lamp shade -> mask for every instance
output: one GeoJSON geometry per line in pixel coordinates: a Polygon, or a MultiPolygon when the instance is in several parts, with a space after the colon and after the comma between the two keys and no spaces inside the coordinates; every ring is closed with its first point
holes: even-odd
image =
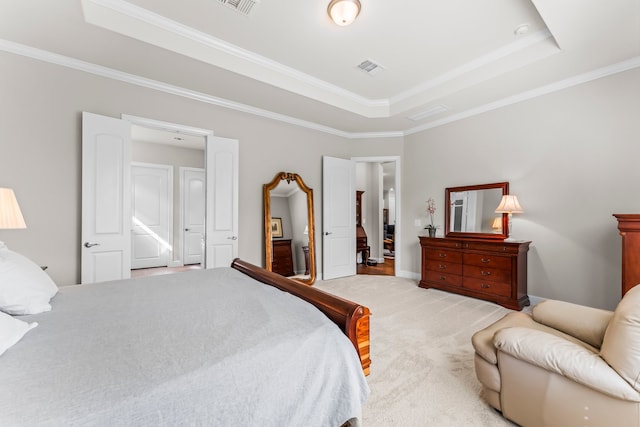
{"type": "Polygon", "coordinates": [[[499,213],[506,213],[510,214],[515,213],[522,213],[524,212],[518,201],[517,196],[513,195],[503,195],[501,201],[499,205],[494,212],[499,213]]]}
{"type": "Polygon", "coordinates": [[[13,190],[8,188],[0,188],[0,229],[18,229],[27,228],[18,204],[13,190]]]}
{"type": "Polygon", "coordinates": [[[502,229],[502,217],[495,217],[492,223],[492,228],[495,229],[502,229]]]}
{"type": "Polygon", "coordinates": [[[352,23],[358,15],[360,11],[361,5],[359,0],[331,0],[328,6],[328,13],[331,18],[337,25],[346,26],[352,23]]]}

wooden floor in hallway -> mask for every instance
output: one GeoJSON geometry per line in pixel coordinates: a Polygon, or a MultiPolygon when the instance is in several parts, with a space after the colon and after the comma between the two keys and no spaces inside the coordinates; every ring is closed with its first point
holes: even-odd
{"type": "Polygon", "coordinates": [[[357,274],[374,275],[384,275],[395,276],[395,262],[393,258],[385,258],[383,263],[379,263],[374,266],[368,266],[361,264],[357,264],[357,274]]]}

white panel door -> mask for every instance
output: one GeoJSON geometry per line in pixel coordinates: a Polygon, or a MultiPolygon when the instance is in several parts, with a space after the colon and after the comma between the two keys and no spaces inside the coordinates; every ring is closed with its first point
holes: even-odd
{"type": "Polygon", "coordinates": [[[173,167],[169,165],[159,165],[136,163],[131,165],[131,181],[132,225],[131,240],[132,254],[131,269],[167,266],[172,254],[172,231],[173,193],[172,189],[173,179],[173,167]]]}
{"type": "Polygon", "coordinates": [[[323,156],[323,280],[355,275],[356,271],[355,183],[355,161],[323,156]]]}
{"type": "Polygon", "coordinates": [[[182,241],[183,243],[183,265],[200,264],[204,261],[203,255],[205,230],[205,170],[200,168],[188,168],[184,167],[180,169],[181,171],[181,195],[183,235],[182,241]]]}
{"type": "Polygon", "coordinates": [[[239,182],[238,163],[239,149],[237,140],[217,137],[208,136],[206,152],[206,207],[205,268],[228,267],[238,255],[238,200],[239,182]]]}
{"type": "Polygon", "coordinates": [[[130,161],[131,155],[130,132],[130,122],[83,112],[82,121],[82,218],[81,283],[89,283],[128,278],[130,274],[131,259],[130,248],[131,209],[130,204],[130,161]]]}

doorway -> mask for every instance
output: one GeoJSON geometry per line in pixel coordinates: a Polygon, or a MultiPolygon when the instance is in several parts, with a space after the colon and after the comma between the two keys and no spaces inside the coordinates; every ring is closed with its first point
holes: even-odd
{"type": "MultiPolygon", "coordinates": [[[[82,112],[82,209],[81,256],[81,283],[90,283],[124,279],[131,276],[131,195],[132,127],[137,126],[176,133],[180,135],[192,135],[205,140],[205,162],[209,170],[206,174],[204,268],[228,267],[238,253],[238,209],[239,175],[238,170],[239,140],[214,136],[212,131],[132,116],[124,115],[119,119],[87,112],[82,112]]],[[[160,163],[152,159],[150,163],[160,163]]],[[[159,151],[156,147],[151,153],[159,151]]]]}
{"type": "Polygon", "coordinates": [[[201,267],[204,259],[205,205],[205,138],[201,136],[194,136],[167,130],[147,127],[133,124],[131,134],[132,158],[132,276],[151,275],[151,271],[133,271],[148,268],[154,268],[153,272],[170,272],[183,271],[182,267],[186,265],[201,267]],[[158,173],[153,171],[140,176],[140,164],[160,170],[168,170],[166,178],[157,177],[158,173]],[[164,182],[167,188],[159,187],[164,182]],[[164,229],[159,226],[166,222],[164,229]],[[157,269],[165,266],[164,270],[157,269]]]}
{"type": "Polygon", "coordinates": [[[358,259],[357,274],[380,275],[396,275],[396,268],[398,264],[400,243],[399,222],[400,214],[399,210],[400,176],[400,157],[372,157],[352,158],[356,163],[356,191],[361,192],[362,213],[361,223],[367,236],[370,257],[366,260],[358,259]]]}

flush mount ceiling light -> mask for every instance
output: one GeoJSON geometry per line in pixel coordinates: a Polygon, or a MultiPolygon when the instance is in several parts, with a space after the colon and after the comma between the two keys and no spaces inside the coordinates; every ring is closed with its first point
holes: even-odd
{"type": "Polygon", "coordinates": [[[361,8],[360,0],[331,0],[328,6],[328,13],[331,18],[337,25],[346,26],[352,23],[358,15],[361,8]]]}

